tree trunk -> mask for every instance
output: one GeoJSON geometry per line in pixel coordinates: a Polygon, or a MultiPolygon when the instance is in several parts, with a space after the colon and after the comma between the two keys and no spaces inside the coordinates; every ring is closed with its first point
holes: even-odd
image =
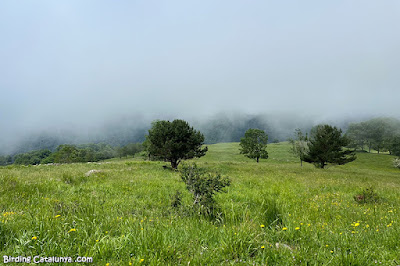
{"type": "Polygon", "coordinates": [[[171,159],[171,165],[172,169],[177,169],[178,165],[179,165],[179,161],[173,159],[172,161],[171,159]]]}
{"type": "Polygon", "coordinates": [[[301,166],[302,168],[302,163],[303,161],[301,159],[301,166]]]}
{"type": "Polygon", "coordinates": [[[258,164],[259,161],[259,157],[256,158],[258,164]]]}

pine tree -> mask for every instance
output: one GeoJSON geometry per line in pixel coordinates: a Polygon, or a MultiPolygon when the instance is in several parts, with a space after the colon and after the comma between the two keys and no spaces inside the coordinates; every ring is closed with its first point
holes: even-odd
{"type": "Polygon", "coordinates": [[[320,168],[324,168],[328,163],[342,165],[355,160],[356,158],[354,150],[345,150],[342,148],[346,146],[351,142],[346,136],[342,136],[342,130],[337,128],[329,125],[318,125],[311,130],[309,142],[309,151],[304,157],[304,161],[311,163],[320,168]]]}

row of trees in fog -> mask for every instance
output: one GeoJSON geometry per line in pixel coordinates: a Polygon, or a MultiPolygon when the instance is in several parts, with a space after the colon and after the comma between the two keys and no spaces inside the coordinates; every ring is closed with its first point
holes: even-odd
{"type": "Polygon", "coordinates": [[[361,151],[366,151],[371,152],[372,149],[376,150],[378,153],[383,152],[389,152],[389,154],[400,155],[400,121],[396,119],[390,118],[376,118],[370,120],[358,123],[351,123],[348,128],[346,135],[352,140],[348,147],[354,148],[361,151]]]}
{"type": "Polygon", "coordinates": [[[67,144],[60,145],[53,151],[46,149],[22,153],[12,156],[0,156],[0,165],[16,164],[23,165],[32,165],[54,163],[65,163],[88,162],[95,162],[116,157],[123,158],[121,157],[133,156],[137,153],[143,150],[142,144],[138,143],[133,143],[120,147],[113,147],[107,144],[102,143],[98,144],[92,144],[71,145],[67,144]]]}
{"type": "MultiPolygon", "coordinates": [[[[171,167],[176,169],[182,160],[204,156],[208,147],[204,147],[205,137],[200,131],[196,130],[185,121],[177,119],[173,121],[158,120],[153,122],[143,143],[131,143],[117,148],[105,143],[95,144],[72,145],[68,144],[59,145],[54,151],[45,149],[23,153],[12,156],[0,156],[0,165],[5,165],[13,163],[27,165],[54,163],[95,162],[116,157],[120,158],[134,155],[143,151],[142,155],[151,160],[163,160],[171,163],[171,167]]],[[[392,154],[400,156],[400,121],[388,118],[380,118],[358,123],[351,123],[345,135],[340,128],[328,125],[319,125],[312,128],[309,134],[303,133],[300,129],[296,130],[294,139],[290,139],[291,150],[301,161],[312,163],[323,169],[328,164],[344,164],[355,159],[354,150],[362,151],[374,149],[379,152],[386,151],[392,154]]],[[[240,153],[259,162],[259,159],[268,159],[268,153],[266,149],[268,141],[268,133],[261,129],[251,128],[245,132],[240,141],[240,153]]]]}

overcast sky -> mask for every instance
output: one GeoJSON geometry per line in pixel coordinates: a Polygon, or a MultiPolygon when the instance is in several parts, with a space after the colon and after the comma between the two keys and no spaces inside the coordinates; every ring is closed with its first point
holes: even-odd
{"type": "Polygon", "coordinates": [[[400,0],[278,1],[210,1],[206,0],[198,1],[93,1],[0,1],[0,127],[3,132],[27,130],[37,127],[86,123],[97,123],[115,117],[130,115],[156,117],[180,115],[202,116],[221,111],[235,110],[247,113],[290,112],[328,116],[353,114],[400,115],[400,0]]]}

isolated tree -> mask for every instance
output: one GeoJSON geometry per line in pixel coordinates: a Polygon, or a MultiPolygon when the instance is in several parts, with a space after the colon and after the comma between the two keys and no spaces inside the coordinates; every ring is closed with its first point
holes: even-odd
{"type": "Polygon", "coordinates": [[[299,157],[301,163],[301,167],[305,156],[307,155],[309,150],[308,143],[308,138],[306,133],[305,137],[300,129],[296,129],[295,132],[295,139],[289,139],[289,142],[292,146],[290,150],[294,154],[298,157],[299,157]]]}
{"type": "Polygon", "coordinates": [[[350,162],[356,159],[355,154],[353,150],[345,150],[344,147],[348,145],[350,141],[346,136],[342,136],[342,130],[337,128],[329,125],[318,125],[311,130],[309,142],[309,151],[303,158],[305,162],[313,163],[316,166],[320,168],[324,168],[328,163],[342,165],[346,163],[350,162]]]}
{"type": "Polygon", "coordinates": [[[265,159],[269,158],[268,157],[268,153],[266,150],[268,140],[268,136],[263,130],[257,129],[248,129],[245,133],[245,134],[244,138],[241,138],[240,145],[240,153],[245,155],[247,157],[252,159],[256,159],[257,163],[258,163],[260,158],[265,159]]]}
{"type": "Polygon", "coordinates": [[[177,169],[178,166],[181,160],[204,156],[208,149],[207,147],[202,148],[204,141],[204,135],[198,131],[193,129],[185,120],[175,120],[171,122],[163,120],[161,121],[156,121],[152,123],[152,127],[148,132],[146,139],[145,146],[150,157],[158,158],[170,162],[173,169],[177,169]]]}

